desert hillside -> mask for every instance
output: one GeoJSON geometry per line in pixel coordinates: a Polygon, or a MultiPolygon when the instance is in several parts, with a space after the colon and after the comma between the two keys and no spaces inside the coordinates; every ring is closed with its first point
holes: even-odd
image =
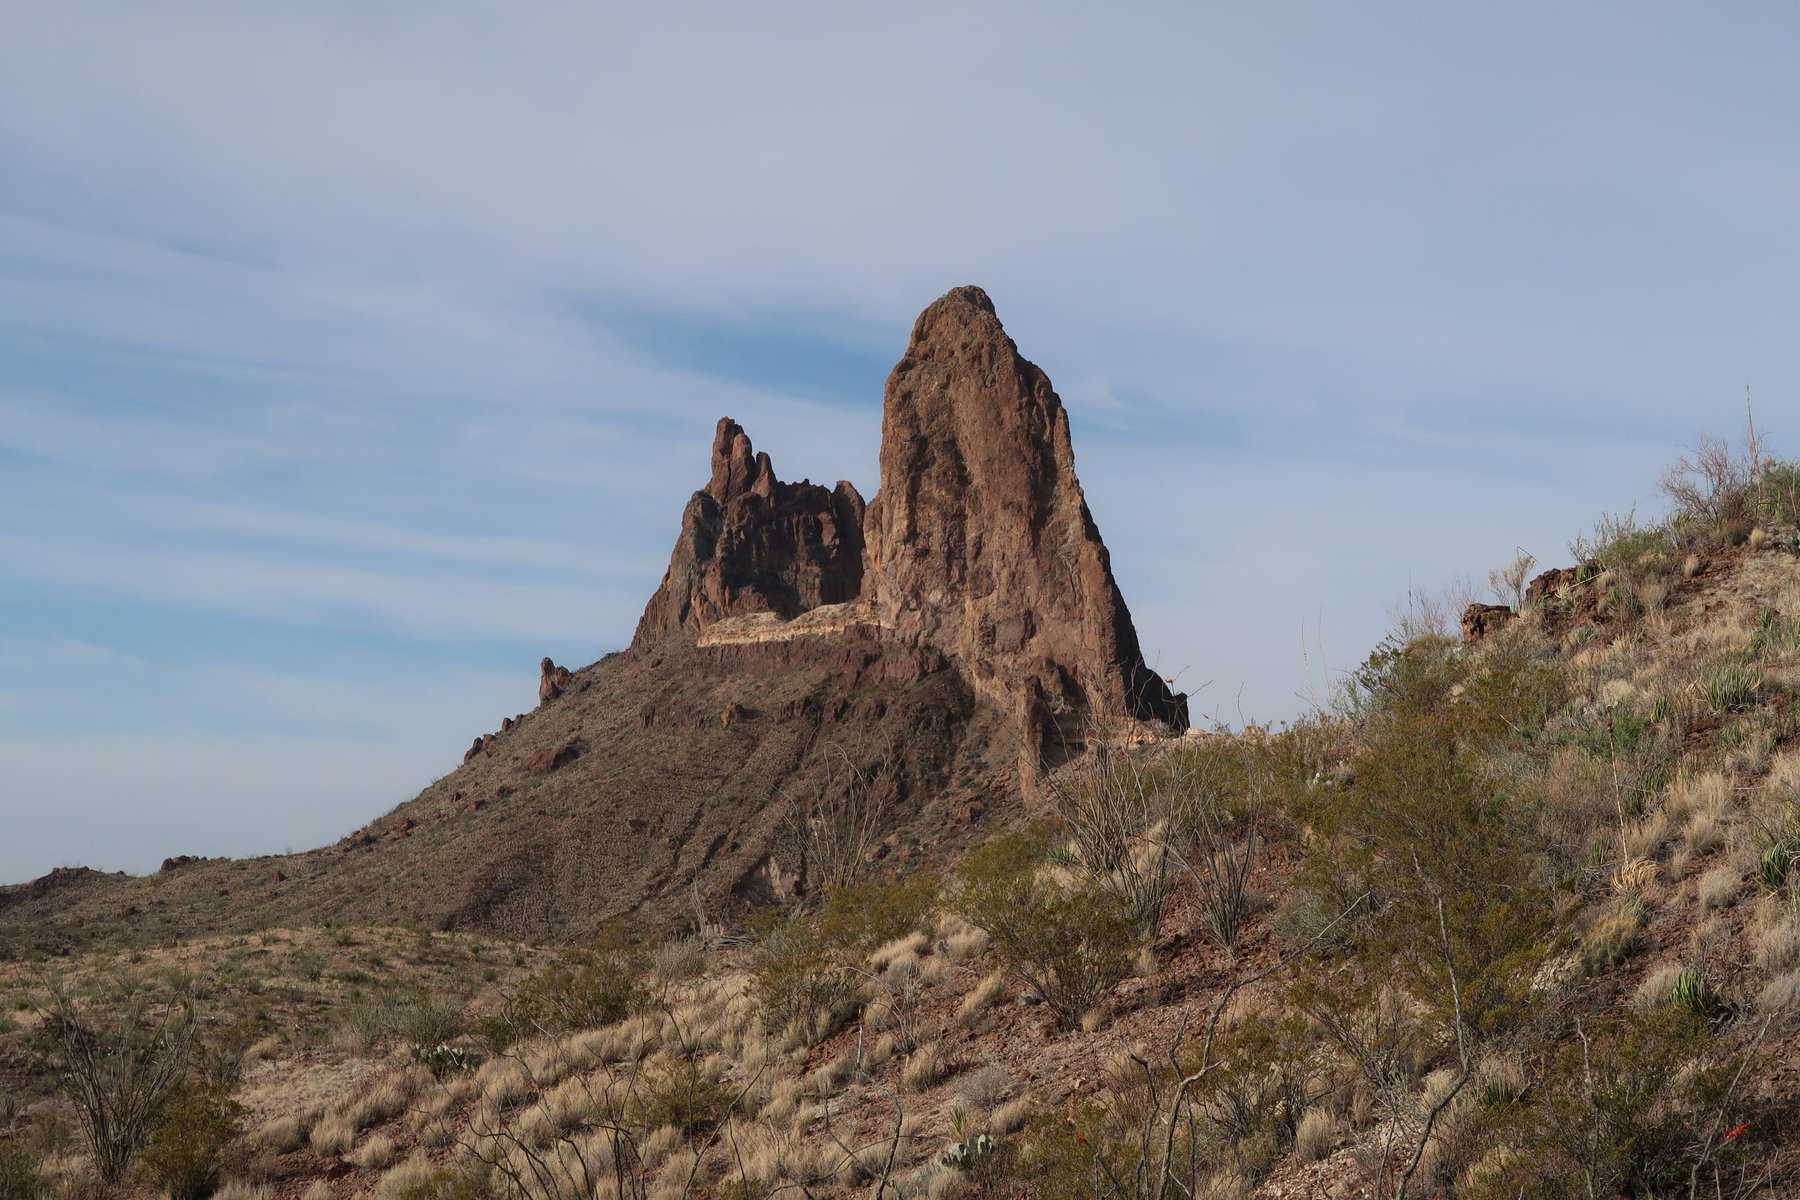
{"type": "MultiPolygon", "coordinates": [[[[1086,1196],[1786,1196],[1799,1189],[1800,1045],[1800,481],[1795,467],[1716,448],[1670,475],[1676,513],[1658,526],[1608,518],[1575,544],[1571,566],[1535,574],[1525,559],[1495,571],[1502,604],[1471,604],[1454,630],[1432,606],[1414,610],[1322,710],[1280,730],[1089,738],[1036,772],[1018,821],[957,826],[943,797],[916,797],[945,838],[895,847],[878,823],[914,797],[812,807],[791,832],[811,875],[804,890],[745,893],[741,909],[671,937],[625,920],[561,947],[530,946],[476,931],[326,915],[200,940],[159,940],[140,926],[131,946],[53,956],[18,943],[4,968],[5,1195],[80,1194],[97,1183],[141,1194],[295,1197],[1086,1196]],[[115,1114],[99,1135],[81,1119],[98,1047],[134,1081],[165,1067],[170,1088],[132,1146],[115,1114]]],[[[641,700],[662,719],[692,656],[740,645],[793,656],[754,689],[693,699],[682,736],[724,738],[789,701],[819,664],[783,619],[721,614],[685,650],[658,643],[671,688],[641,700]]],[[[369,836],[404,848],[370,860],[431,870],[432,822],[471,819],[483,762],[560,756],[556,735],[529,742],[537,714],[369,836]]],[[[968,744],[903,714],[976,703],[971,689],[920,694],[896,692],[890,734],[962,754],[968,744]]],[[[555,704],[594,722],[618,705],[605,662],[568,678],[546,669],[555,704]]],[[[139,884],[71,881],[10,902],[44,912],[62,886],[113,903],[139,884]]],[[[239,875],[244,900],[269,887],[266,864],[173,867],[239,875]]],[[[598,740],[546,776],[553,781],[608,752],[598,740]]],[[[841,638],[841,611],[819,604],[814,621],[841,638]]],[[[579,905],[582,895],[544,889],[532,903],[579,905]]],[[[534,845],[546,865],[573,825],[534,845]]],[[[515,808],[512,827],[531,839],[531,811],[515,808]]]]}

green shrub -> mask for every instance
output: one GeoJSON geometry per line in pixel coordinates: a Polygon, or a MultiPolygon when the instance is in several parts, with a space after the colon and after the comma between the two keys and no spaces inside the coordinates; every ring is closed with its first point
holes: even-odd
{"type": "Polygon", "coordinates": [[[773,1032],[797,1023],[810,1040],[822,1039],[835,1024],[841,1008],[855,995],[860,979],[857,962],[824,932],[815,914],[796,914],[784,919],[765,921],[750,958],[751,989],[759,1003],[764,1026],[773,1032]]]}
{"type": "Polygon", "coordinates": [[[1751,487],[1748,505],[1752,516],[1763,523],[1791,525],[1800,524],[1800,462],[1778,461],[1766,464],[1761,474],[1751,487]]]}
{"type": "Polygon", "coordinates": [[[691,1058],[681,1058],[670,1064],[651,1069],[639,1080],[636,1095],[637,1117],[646,1128],[674,1127],[686,1135],[712,1129],[726,1118],[736,1095],[731,1088],[707,1073],[691,1058]]]}
{"type": "Polygon", "coordinates": [[[1046,870],[1045,855],[1054,839],[1048,830],[1039,828],[997,838],[969,853],[960,871],[954,906],[963,919],[987,932],[1002,965],[1014,979],[1033,989],[1055,1012],[1065,1027],[1078,1027],[1082,1016],[1130,973],[1134,946],[1132,917],[1117,896],[1092,887],[1064,884],[1046,870]]]}
{"type": "Polygon", "coordinates": [[[0,1200],[48,1200],[53,1193],[41,1176],[36,1158],[21,1144],[10,1139],[0,1141],[0,1200]]]}
{"type": "Polygon", "coordinates": [[[752,988],[761,1004],[765,1026],[775,1031],[797,1021],[810,1038],[824,1037],[865,976],[865,960],[876,948],[925,926],[938,901],[939,884],[935,875],[920,873],[901,881],[858,881],[832,888],[816,912],[765,916],[750,965],[752,988]]]}
{"type": "Polygon", "coordinates": [[[139,1159],[139,1170],[153,1188],[162,1190],[173,1200],[201,1200],[211,1194],[220,1177],[230,1146],[241,1136],[241,1107],[222,1091],[191,1082],[180,1086],[168,1099],[149,1142],[139,1159]]]}
{"type": "MultiPolygon", "coordinates": [[[[1470,1195],[1485,1200],[1507,1197],[1569,1194],[1569,1182],[1578,1180],[1580,1193],[1604,1196],[1687,1196],[1704,1148],[1713,1152],[1710,1164],[1723,1182],[1736,1179],[1770,1149],[1755,1145],[1763,1122],[1750,1106],[1751,1089],[1731,1088],[1742,1061],[1708,1036],[1706,1024],[1673,1004],[1650,1014],[1612,1022],[1591,1023],[1567,1030],[1523,1105],[1514,1106],[1502,1135],[1512,1151],[1470,1195]]],[[[1715,1177],[1711,1169],[1699,1175],[1705,1194],[1713,1193],[1715,1177]]]]}
{"type": "Polygon", "coordinates": [[[389,1014],[390,1028],[400,1040],[413,1047],[428,1047],[442,1045],[453,1040],[464,1031],[462,1006],[454,1000],[417,991],[406,996],[393,1006],[389,1014]]]}
{"type": "Polygon", "coordinates": [[[530,1032],[562,1032],[603,1027],[642,1009],[649,1000],[639,982],[641,966],[619,935],[607,934],[591,946],[566,952],[561,958],[527,977],[509,999],[501,1021],[488,1021],[483,1028],[497,1048],[530,1032]]]}

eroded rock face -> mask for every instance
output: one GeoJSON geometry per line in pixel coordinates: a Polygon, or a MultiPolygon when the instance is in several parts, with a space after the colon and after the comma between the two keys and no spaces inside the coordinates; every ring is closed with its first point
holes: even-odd
{"type": "Polygon", "coordinates": [[[1462,638],[1465,644],[1474,644],[1501,628],[1514,619],[1516,614],[1510,606],[1478,603],[1469,604],[1461,619],[1462,638]]]}
{"type": "Polygon", "coordinates": [[[908,348],[885,384],[880,490],[866,513],[865,595],[878,621],[898,635],[935,645],[957,658],[982,693],[1046,739],[1080,740],[1088,726],[1127,717],[1186,728],[1186,704],[1143,661],[1134,627],[1076,474],[1066,412],[1045,373],[1021,356],[982,289],[960,286],[926,308],[914,326],[908,348]]]}
{"type": "MultiPolygon", "coordinates": [[[[546,656],[541,659],[540,670],[540,703],[547,703],[560,697],[566,689],[572,685],[574,680],[572,672],[567,668],[556,665],[550,657],[546,656]]],[[[503,730],[508,727],[503,722],[503,730]]]]}
{"type": "Polygon", "coordinates": [[[714,436],[709,485],[693,494],[683,514],[681,531],[664,580],[644,611],[632,643],[637,647],[675,636],[691,637],[719,619],[768,611],[786,619],[824,604],[840,603],[857,597],[862,584],[864,501],[852,484],[842,480],[833,491],[806,481],[784,484],[775,475],[768,454],[755,452],[749,437],[735,421],[723,417],[714,436]]]}

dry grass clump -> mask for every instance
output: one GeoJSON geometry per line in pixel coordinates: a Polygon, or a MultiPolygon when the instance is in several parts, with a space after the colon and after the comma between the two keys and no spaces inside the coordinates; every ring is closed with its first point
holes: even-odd
{"type": "Polygon", "coordinates": [[[931,1042],[920,1046],[908,1057],[902,1070],[902,1084],[911,1091],[925,1091],[948,1075],[948,1066],[938,1042],[931,1042]]]}
{"type": "Polygon", "coordinates": [[[395,1143],[387,1136],[379,1133],[371,1136],[346,1157],[353,1164],[365,1170],[377,1170],[387,1166],[393,1161],[396,1151],[395,1143]]]}
{"type": "Polygon", "coordinates": [[[1697,898],[1703,910],[1708,911],[1729,906],[1738,898],[1742,891],[1742,872],[1735,863],[1724,863],[1707,871],[1700,879],[1697,886],[1697,898]]]}
{"type": "Polygon", "coordinates": [[[336,1195],[330,1182],[324,1179],[319,1179],[310,1184],[301,1195],[301,1200],[336,1200],[336,1195]]]}
{"type": "Polygon", "coordinates": [[[1764,971],[1771,974],[1783,972],[1800,963],[1800,922],[1789,917],[1782,916],[1758,924],[1753,935],[1753,942],[1758,965],[1764,971]]]}
{"type": "Polygon", "coordinates": [[[996,971],[985,977],[963,999],[956,1010],[955,1019],[959,1025],[969,1025],[983,1012],[1001,1001],[1004,994],[1006,981],[1003,972],[996,971]]]}
{"type": "Polygon", "coordinates": [[[1800,1011],[1800,969],[1775,976],[1760,991],[1757,1001],[1757,1009],[1766,1015],[1790,1022],[1800,1011]]]}
{"type": "Polygon", "coordinates": [[[988,1131],[995,1136],[1007,1136],[1024,1127],[1031,1114],[1032,1104],[1028,1098],[1022,1097],[997,1107],[990,1115],[987,1124],[988,1131]]]}
{"type": "Polygon", "coordinates": [[[869,955],[868,962],[871,967],[879,971],[888,970],[898,964],[910,964],[918,959],[929,943],[929,938],[924,932],[913,931],[884,943],[869,955]]]}
{"type": "Polygon", "coordinates": [[[992,1108],[1013,1090],[1014,1080],[1003,1068],[990,1063],[970,1073],[961,1080],[957,1090],[959,1096],[970,1108],[984,1112],[992,1108]]]}
{"type": "Polygon", "coordinates": [[[344,1113],[336,1112],[327,1115],[314,1125],[309,1136],[309,1143],[314,1152],[327,1157],[343,1154],[351,1148],[355,1141],[357,1128],[344,1113]]]}
{"type": "Polygon", "coordinates": [[[1327,1108],[1313,1107],[1306,1110],[1297,1125],[1294,1137],[1294,1154],[1301,1163],[1316,1162],[1326,1157],[1334,1150],[1343,1130],[1338,1117],[1327,1108]]]}
{"type": "Polygon", "coordinates": [[[1681,964],[1674,962],[1664,962],[1652,966],[1646,973],[1632,996],[1632,1007],[1641,1014],[1649,1014],[1669,1004],[1673,995],[1676,982],[1681,976],[1684,969],[1681,964]]]}
{"type": "Polygon", "coordinates": [[[474,1082],[483,1106],[497,1112],[516,1105],[530,1095],[533,1086],[531,1076],[524,1063],[511,1058],[495,1058],[487,1061],[477,1070],[474,1082]]]}
{"type": "Polygon", "coordinates": [[[318,1114],[314,1111],[303,1111],[274,1119],[262,1126],[258,1134],[258,1140],[276,1153],[286,1153],[296,1149],[306,1142],[309,1131],[318,1114]]]}
{"type": "Polygon", "coordinates": [[[373,1192],[375,1200],[405,1200],[429,1194],[427,1190],[435,1183],[438,1172],[429,1159],[418,1155],[413,1155],[386,1171],[377,1183],[373,1192]]]}
{"type": "Polygon", "coordinates": [[[651,972],[656,979],[666,984],[681,982],[699,976],[706,969],[706,951],[704,943],[693,937],[663,943],[652,952],[649,965],[651,972]]]}
{"type": "Polygon", "coordinates": [[[267,1185],[251,1183],[243,1180],[231,1180],[213,1193],[213,1200],[274,1200],[274,1190],[267,1185]]]}
{"type": "Polygon", "coordinates": [[[1611,913],[1598,919],[1584,936],[1581,949],[1581,961],[1590,973],[1610,968],[1625,960],[1637,949],[1639,936],[1645,922],[1645,913],[1641,904],[1628,897],[1611,913]]]}
{"type": "Polygon", "coordinates": [[[1625,824],[1621,831],[1621,844],[1627,859],[1655,861],[1673,835],[1670,818],[1664,809],[1659,809],[1637,821],[1625,824]]]}

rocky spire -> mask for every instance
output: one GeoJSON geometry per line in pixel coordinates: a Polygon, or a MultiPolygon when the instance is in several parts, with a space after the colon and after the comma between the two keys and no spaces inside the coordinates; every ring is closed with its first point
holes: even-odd
{"type": "Polygon", "coordinates": [[[855,598],[861,586],[863,499],[847,480],[832,490],[808,482],[780,483],[767,454],[755,452],[748,434],[731,418],[720,419],[713,439],[710,480],[705,488],[693,494],[683,514],[681,530],[662,584],[646,606],[632,643],[639,647],[672,636],[692,636],[722,618],[767,611],[788,619],[821,604],[839,603],[855,598]]]}
{"type": "Polygon", "coordinates": [[[1186,727],[1186,704],[1143,661],[1135,630],[1077,478],[1066,413],[1046,374],[1020,355],[981,288],[957,287],[925,309],[916,321],[907,350],[886,381],[880,460],[880,490],[867,511],[864,595],[877,621],[898,636],[932,643],[958,659],[976,686],[1048,743],[1079,741],[1090,725],[1130,718],[1186,727]]]}

